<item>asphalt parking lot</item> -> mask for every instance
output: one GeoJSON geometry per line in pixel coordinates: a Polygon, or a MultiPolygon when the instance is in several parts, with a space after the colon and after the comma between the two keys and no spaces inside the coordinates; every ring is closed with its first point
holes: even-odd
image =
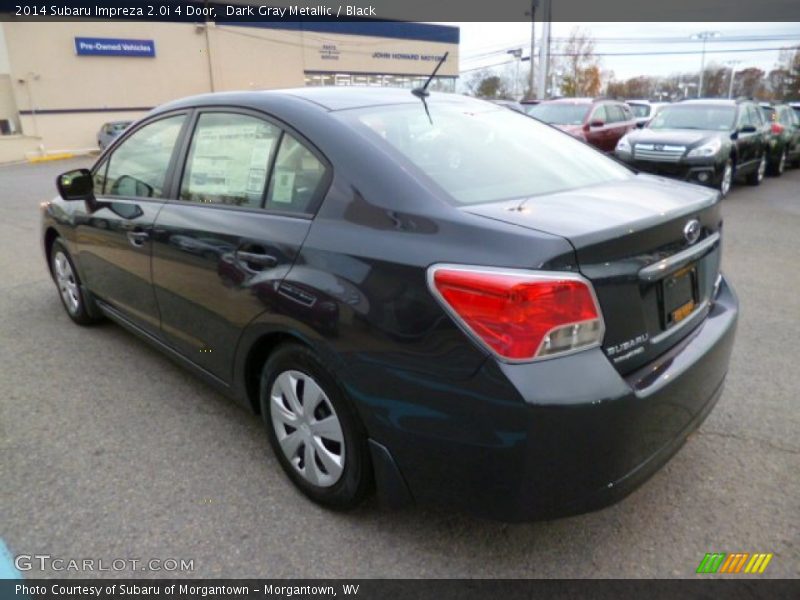
{"type": "MultiPolygon", "coordinates": [[[[385,511],[373,503],[348,514],[331,513],[306,501],[291,485],[272,456],[260,419],[229,401],[124,330],[110,323],[88,328],[74,326],[62,308],[40,250],[38,203],[53,195],[56,173],[88,164],[87,159],[0,167],[0,534],[11,554],[44,554],[67,559],[193,559],[194,571],[169,576],[218,577],[690,577],[706,552],[774,552],[764,577],[800,577],[800,334],[800,169],[754,188],[739,184],[724,202],[725,234],[723,268],[740,296],[742,316],[726,389],[710,418],[663,470],[621,503],[595,513],[549,522],[507,526],[445,511],[416,508],[398,512],[385,511]]],[[[68,573],[34,569],[24,576],[164,576],[158,572],[68,573]]]]}

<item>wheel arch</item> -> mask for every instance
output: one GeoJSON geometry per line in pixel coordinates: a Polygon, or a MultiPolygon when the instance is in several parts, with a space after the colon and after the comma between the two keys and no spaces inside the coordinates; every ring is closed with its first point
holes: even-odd
{"type": "Polygon", "coordinates": [[[61,236],[54,227],[51,226],[46,229],[44,237],[44,247],[45,257],[47,261],[48,269],[52,277],[52,268],[51,263],[53,246],[56,239],[57,239],[61,236]]]}

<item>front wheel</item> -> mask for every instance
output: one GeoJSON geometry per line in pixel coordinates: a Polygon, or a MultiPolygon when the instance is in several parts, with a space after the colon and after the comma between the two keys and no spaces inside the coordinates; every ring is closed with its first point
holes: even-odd
{"type": "Polygon", "coordinates": [[[284,344],[270,356],[262,371],[260,391],[260,407],[270,443],[283,469],[298,488],[313,501],[332,508],[343,510],[354,508],[364,499],[371,487],[372,475],[367,438],[354,410],[346,398],[332,371],[309,348],[296,344],[284,344]]]}
{"type": "Polygon", "coordinates": [[[87,309],[87,299],[83,290],[74,264],[64,244],[59,240],[54,240],[51,252],[51,271],[59,292],[62,303],[69,317],[76,323],[82,325],[89,325],[99,320],[92,316],[87,309]]]}
{"type": "Polygon", "coordinates": [[[733,161],[728,158],[724,166],[722,175],[720,179],[719,188],[718,188],[722,197],[726,197],[731,188],[734,175],[733,161]]]}
{"type": "Polygon", "coordinates": [[[767,164],[767,160],[766,153],[764,153],[758,166],[757,170],[747,176],[747,183],[750,185],[756,186],[760,185],[764,178],[766,172],[767,164]]]}

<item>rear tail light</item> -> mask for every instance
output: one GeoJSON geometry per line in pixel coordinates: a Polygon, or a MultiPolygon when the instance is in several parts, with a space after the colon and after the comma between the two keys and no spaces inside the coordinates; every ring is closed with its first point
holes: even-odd
{"type": "Polygon", "coordinates": [[[463,328],[478,341],[502,359],[511,362],[522,362],[551,357],[596,346],[602,342],[604,331],[602,315],[591,284],[579,275],[568,273],[554,273],[445,265],[433,265],[428,272],[428,281],[431,291],[463,328]]]}
{"type": "Polygon", "coordinates": [[[782,133],[784,128],[781,124],[777,123],[772,123],[771,128],[772,133],[776,134],[780,134],[782,133]]]}

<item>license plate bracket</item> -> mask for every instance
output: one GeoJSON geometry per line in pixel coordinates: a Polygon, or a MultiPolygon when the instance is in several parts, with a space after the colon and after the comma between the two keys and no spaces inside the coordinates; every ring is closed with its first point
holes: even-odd
{"type": "Polygon", "coordinates": [[[661,283],[662,311],[663,324],[665,329],[671,328],[681,322],[694,311],[698,303],[697,280],[697,273],[696,264],[685,267],[663,279],[661,283]]]}

